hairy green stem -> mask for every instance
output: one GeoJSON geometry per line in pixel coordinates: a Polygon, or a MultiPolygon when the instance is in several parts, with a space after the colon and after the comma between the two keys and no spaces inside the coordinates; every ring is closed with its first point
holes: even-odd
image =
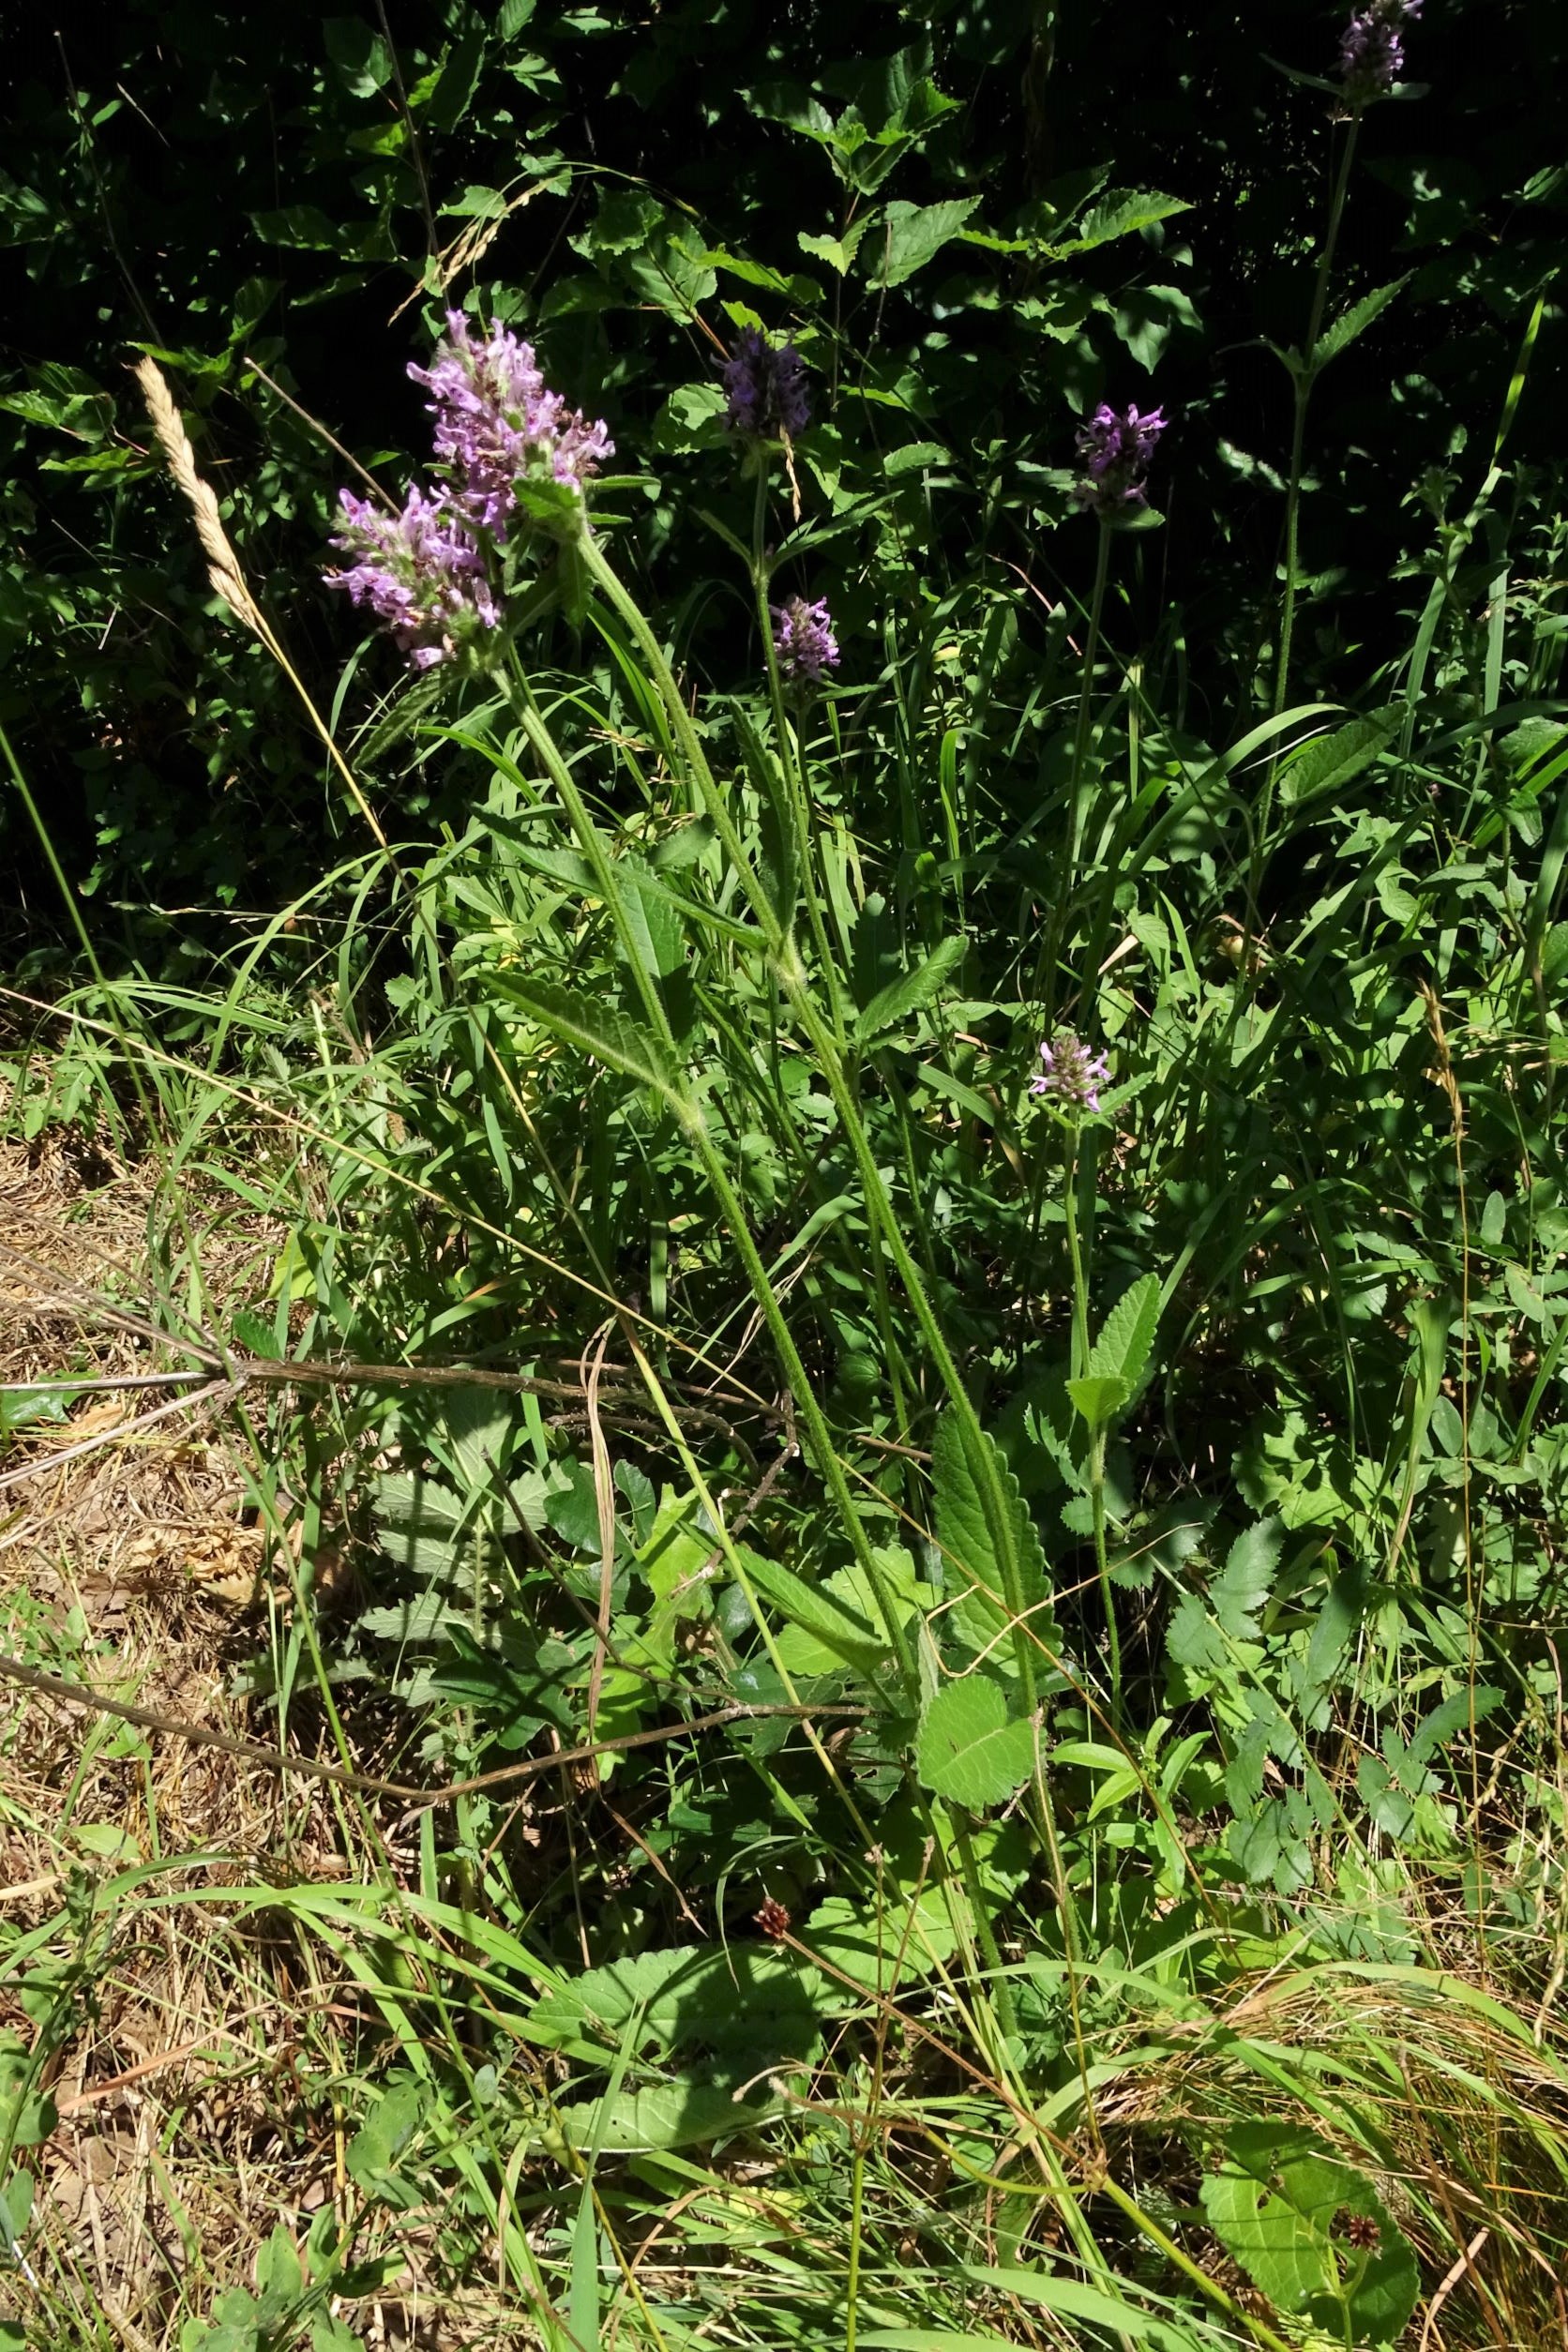
{"type": "Polygon", "coordinates": [[[1059,966],[1076,887],[1086,810],[1084,771],[1091,740],[1094,676],[1101,636],[1104,603],[1108,586],[1111,527],[1103,518],[1098,520],[1098,541],[1069,778],[1069,811],[1067,854],[1060,887],[1050,915],[1036,973],[1033,992],[1042,1003],[1045,1028],[1048,1033],[1055,1018],[1059,966]]]}
{"type": "MultiPolygon", "coordinates": [[[[1289,687],[1298,582],[1300,508],[1307,414],[1317,372],[1317,356],[1332,269],[1344,212],[1360,117],[1352,113],[1332,194],[1328,225],[1318,263],[1307,334],[1298,367],[1292,369],[1294,403],[1285,523],[1285,572],[1276,667],[1271,715],[1277,718],[1284,710],[1289,687]]],[[[1247,933],[1239,972],[1244,984],[1249,975],[1251,933],[1256,924],[1258,900],[1278,768],[1278,736],[1272,745],[1253,831],[1247,898],[1247,933]]]]}
{"type": "MultiPolygon", "coordinates": [[[[888,1581],[875,1557],[811,1380],[801,1359],[764,1264],[750,1232],[748,1219],[699,1107],[683,1085],[672,1093],[683,1133],[701,1166],[728,1228],[809,1437],[811,1452],[837,1508],[847,1535],[875,1596],[902,1678],[912,1694],[918,1681],[913,1653],[888,1581]]],[[[523,677],[514,680],[514,701],[524,731],[556,787],[617,934],[621,950],[651,1024],[674,1063],[678,1060],[666,1009],[653,975],[647,971],[628,918],[620,882],[600,834],[523,677]]]]}
{"type": "MultiPolygon", "coordinates": [[[[798,954],[754,872],[655,633],[596,543],[588,541],[582,559],[637,642],[653,673],[716,827],[751,905],[776,964],[779,985],[824,1073],[843,1133],[854,1158],[873,1231],[879,1230],[964,1436],[1010,1614],[1015,1618],[1014,1641],[1023,1690],[1031,1711],[1036,1704],[1036,1681],[1011,1509],[994,1450],[988,1440],[903,1235],[863,1126],[835,1032],[814,1001],[798,954]]],[[[785,1328],[781,1316],[768,1323],[776,1344],[785,1328]]],[[[817,1410],[807,1383],[801,1399],[817,1410]]],[[[758,1274],[766,1287],[766,1274],[757,1259],[758,1274]]]]}
{"type": "MultiPolygon", "coordinates": [[[[1123,1686],[1120,1639],[1107,1548],[1105,1502],[1107,1424],[1098,1417],[1091,1423],[1089,1470],[1096,1570],[1106,1622],[1113,1727],[1120,1736],[1123,1717],[1123,1686]]],[[[1090,1357],[1088,1291],[1083,1253],[1078,1231],[1077,1204],[1078,1129],[1074,1124],[1065,1158],[1064,1215],[1074,1298],[1073,1362],[1075,1377],[1083,1377],[1088,1371],[1090,1357]]]]}

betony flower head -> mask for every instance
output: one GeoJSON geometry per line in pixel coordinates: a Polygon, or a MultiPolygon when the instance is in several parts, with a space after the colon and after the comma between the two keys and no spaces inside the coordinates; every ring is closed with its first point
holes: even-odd
{"type": "Polygon", "coordinates": [[[518,483],[531,477],[556,482],[580,493],[601,460],[614,453],[604,421],[591,423],[546,385],[532,347],[493,323],[487,341],[475,345],[462,312],[448,312],[447,336],[429,369],[411,364],[408,374],[430,390],[436,454],[454,474],[453,503],[479,528],[500,542],[511,528],[518,507],[518,483]]]}
{"type": "Polygon", "coordinates": [[[722,374],[727,402],[726,421],[731,430],[759,439],[795,438],[806,430],[811,416],[803,359],[791,340],[775,350],[757,328],[742,328],[722,374]]]}
{"type": "Polygon", "coordinates": [[[1352,108],[1387,94],[1405,66],[1402,38],[1404,25],[1419,17],[1424,0],[1369,0],[1366,6],[1354,10],[1341,36],[1337,67],[1345,95],[1352,108]]]}
{"type": "Polygon", "coordinates": [[[790,688],[807,689],[822,684],[824,670],[837,668],[840,657],[825,599],[809,602],[796,596],[782,606],[770,608],[774,626],[774,647],[782,683],[790,688]]]}
{"type": "Polygon", "coordinates": [[[1104,1057],[1095,1053],[1072,1032],[1061,1032],[1040,1044],[1043,1071],[1030,1082],[1031,1094],[1051,1096],[1066,1109],[1099,1112],[1099,1089],[1110,1080],[1109,1065],[1104,1057]]]}
{"type": "Polygon", "coordinates": [[[1078,436],[1078,452],[1087,476],[1074,493],[1082,506],[1110,520],[1142,509],[1147,505],[1146,472],[1168,422],[1161,408],[1141,415],[1134,404],[1120,413],[1102,403],[1078,436]]]}
{"type": "Polygon", "coordinates": [[[481,550],[466,520],[441,496],[432,499],[414,485],[402,512],[395,517],[345,490],[341,492],[342,528],[330,544],[354,559],[348,566],[327,574],[328,584],[345,590],[356,605],[368,604],[417,670],[455,658],[466,643],[498,627],[500,618],[481,550]]]}

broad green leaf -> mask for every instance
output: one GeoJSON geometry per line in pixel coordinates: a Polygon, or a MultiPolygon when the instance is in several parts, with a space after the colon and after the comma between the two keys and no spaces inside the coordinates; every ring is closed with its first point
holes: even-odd
{"type": "Polygon", "coordinates": [[[979,197],[947,200],[923,206],[899,200],[887,204],[883,233],[872,241],[873,270],[882,284],[890,288],[906,282],[957,235],[980,204],[979,197]]]}
{"type": "Polygon", "coordinates": [[[1008,1716],[1006,1700],[997,1685],[976,1673],[943,1684],[923,1710],[916,1746],[916,1765],[922,1783],[937,1794],[976,1811],[1009,1801],[1033,1770],[1035,1731],[1030,1719],[1008,1716]]]}
{"type": "Polygon", "coordinates": [[[800,1938],[827,1968],[837,1970],[859,1983],[886,1992],[898,1983],[923,1980],[953,1956],[958,1943],[952,1914],[956,1905],[967,1920],[968,1905],[957,1889],[926,1887],[915,1899],[868,1903],[861,1898],[829,1897],[808,1916],[800,1938]]]}
{"type": "Polygon", "coordinates": [[[518,1004],[536,1023],[613,1070],[656,1091],[677,1111],[685,1105],[678,1082],[658,1041],[641,1027],[584,994],[569,993],[551,983],[523,976],[509,969],[490,969],[486,975],[490,986],[518,1004]]]}
{"type": "Polygon", "coordinates": [[[1236,1537],[1227,1556],[1225,1566],[1210,1589],[1209,1603],[1225,1631],[1237,1640],[1256,1637],[1259,1615],[1273,1587],[1286,1533],[1281,1520],[1268,1516],[1236,1537]]]}
{"type": "Polygon", "coordinates": [[[1135,1281],[1113,1305],[1090,1353],[1088,1370],[1092,1376],[1115,1378],[1124,1384],[1126,1402],[1136,1397],[1142,1383],[1157,1329],[1162,1304],[1162,1286],[1156,1274],[1148,1274],[1135,1281]]]}
{"type": "Polygon", "coordinates": [[[616,2092],[605,2098],[572,2103],[558,2110],[559,2128],[569,2146],[579,2149],[596,2148],[603,2156],[662,2151],[709,2142],[751,2128],[783,2103],[779,2098],[765,2091],[738,2102],[732,2091],[710,2083],[693,2082],[616,2092]]]}
{"type": "Polygon", "coordinates": [[[1389,2344],[1400,2335],[1416,2303],[1420,2280],[1414,2255],[1364,2173],[1322,2150],[1308,2132],[1288,2123],[1239,2125],[1228,2137],[1226,2164],[1206,2177],[1200,2194],[1205,2217],[1228,2252],[1282,2314],[1309,2319],[1339,2343],[1389,2344]],[[1349,2224],[1358,2219],[1376,2224],[1375,2247],[1362,2251],[1351,2241],[1349,2224]]]}
{"type": "Polygon", "coordinates": [[[1372,714],[1314,739],[1289,757],[1280,770],[1279,791],[1282,801],[1298,806],[1342,787],[1363,770],[1391,741],[1398,727],[1398,715],[1391,711],[1372,714]]]}
{"type": "Polygon", "coordinates": [[[835,1998],[822,1976],[792,1953],[754,1942],[735,1942],[727,1947],[679,1947],[644,1952],[587,1971],[541,1997],[527,2019],[527,2032],[541,2043],[590,2055],[600,2043],[616,2044],[639,2018],[637,2049],[655,2049],[660,2057],[697,2045],[709,2053],[708,2070],[748,2073],[773,2057],[796,2063],[809,2058],[820,2044],[820,2017],[835,1998]]]}
{"type": "MultiPolygon", "coordinates": [[[[1007,1624],[1003,1578],[973,1465],[970,1460],[962,1427],[950,1410],[938,1421],[933,1445],[937,1535],[944,1554],[944,1581],[961,1591],[946,1619],[958,1637],[974,1650],[988,1649],[1007,1624]]],[[[1033,1636],[1053,1655],[1059,1648],[1059,1637],[1053,1613],[1047,1602],[1048,1570],[1036,1530],[1015,1475],[993,1439],[981,1437],[995,1465],[1007,1503],[1019,1568],[1021,1597],[1033,1636]]]]}
{"type": "Polygon", "coordinates": [[[1098,1429],[1111,1420],[1129,1400],[1128,1383],[1117,1375],[1103,1372],[1067,1380],[1066,1389],[1076,1410],[1093,1429],[1098,1429]]]}
{"type": "Polygon", "coordinates": [[[1407,272],[1398,279],[1364,295],[1333,322],[1320,337],[1314,354],[1314,367],[1320,369],[1335,357],[1364,331],[1396,297],[1408,282],[1411,273],[1407,272]]]}
{"type": "Polygon", "coordinates": [[[1076,234],[1045,249],[1052,258],[1063,258],[1089,251],[1192,208],[1189,202],[1155,192],[1111,189],[1084,217],[1076,234]]]}
{"type": "Polygon", "coordinates": [[[809,1584],[792,1570],[751,1550],[743,1548],[741,1556],[749,1580],[778,1613],[817,1638],[837,1657],[866,1672],[871,1672],[887,1656],[891,1639],[824,1589],[809,1584]]]}
{"type": "Polygon", "coordinates": [[[867,229],[877,225],[879,216],[870,212],[852,224],[842,240],[826,234],[816,235],[801,232],[797,240],[802,249],[811,256],[826,263],[841,277],[846,275],[852,264],[867,229]]]}
{"type": "Polygon", "coordinates": [[[959,934],[943,938],[922,963],[879,990],[856,1019],[852,1043],[863,1048],[907,1023],[911,1017],[932,999],[963,959],[970,942],[959,934]]]}

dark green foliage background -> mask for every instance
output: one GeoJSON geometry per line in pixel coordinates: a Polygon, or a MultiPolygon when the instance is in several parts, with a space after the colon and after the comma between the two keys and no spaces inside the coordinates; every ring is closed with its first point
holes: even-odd
{"type": "MultiPolygon", "coordinates": [[[[1165,402],[1173,418],[1155,482],[1170,528],[1145,547],[1123,634],[1136,639],[1163,609],[1191,721],[1216,740],[1263,700],[1259,613],[1278,550],[1289,386],[1260,339],[1299,339],[1326,204],[1325,93],[1288,78],[1331,67],[1340,12],[1288,0],[1259,21],[1238,8],[858,5],[555,9],[389,5],[394,67],[374,9],[334,17],[286,0],[274,6],[76,8],[56,35],[41,15],[10,38],[13,94],[0,184],[5,400],[0,424],[0,712],[41,786],[73,875],[120,910],[105,933],[139,960],[200,959],[226,932],[194,909],[274,907],[330,858],[319,751],[268,659],[213,613],[191,534],[154,462],[126,367],[140,347],[163,353],[248,566],[322,701],[360,633],[318,582],[340,463],[245,368],[246,354],[396,483],[425,436],[418,394],[402,374],[439,313],[422,274],[494,190],[540,192],[503,223],[475,276],[540,342],[553,380],[606,414],[634,464],[676,449],[666,396],[714,376],[736,302],[802,332],[850,460],[919,440],[952,451],[950,485],[903,580],[843,581],[836,598],[856,671],[871,668],[882,603],[1018,564],[1050,598],[1086,595],[1093,535],[1067,511],[1064,475],[1078,417],[1097,397],[1165,402]],[[1056,268],[957,242],[904,284],[879,289],[865,260],[843,282],[797,240],[840,231],[846,197],[821,146],[790,124],[812,96],[880,121],[897,92],[885,59],[929,45],[936,85],[957,102],[876,191],[908,204],[975,199],[971,226],[1009,233],[1105,169],[1110,188],[1164,189],[1193,209],[1056,268]],[[701,263],[726,252],[778,273],[772,287],[701,263]]],[[[1313,408],[1303,563],[1319,586],[1299,635],[1300,692],[1355,697],[1410,634],[1393,576],[1431,532],[1415,486],[1488,445],[1528,307],[1562,264],[1567,192],[1556,108],[1568,30],[1551,0],[1433,4],[1410,44],[1425,92],[1369,115],[1336,292],[1345,300],[1409,270],[1402,299],[1324,378],[1313,408]]],[[[671,454],[643,542],[647,596],[680,596],[712,562],[688,511],[719,492],[722,464],[671,454]]],[[[1554,462],[1560,326],[1549,312],[1511,448],[1524,474],[1554,462]]],[[[13,955],[44,953],[56,921],[7,807],[13,955]]],[[[722,681],[753,662],[746,626],[707,602],[690,614],[700,661],[722,681]]]]}

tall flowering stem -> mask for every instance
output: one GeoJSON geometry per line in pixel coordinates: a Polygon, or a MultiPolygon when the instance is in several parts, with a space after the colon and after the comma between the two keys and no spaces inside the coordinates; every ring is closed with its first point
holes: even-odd
{"type": "MultiPolygon", "coordinates": [[[[1078,1192],[1080,1182],[1093,1207],[1097,1129],[1091,1125],[1085,1148],[1085,1123],[1099,1119],[1101,1088],[1109,1080],[1108,1064],[1072,1032],[1048,1036],[1040,1047],[1042,1071],[1031,1083],[1031,1094],[1048,1099],[1063,1134],[1063,1208],[1073,1298],[1073,1334],[1070,1359],[1071,1378],[1083,1379],[1090,1366],[1089,1292],[1085,1254],[1080,1235],[1078,1192]]],[[[1108,1562],[1105,1495],[1108,1420],[1086,1413],[1090,1433],[1088,1467],[1095,1559],[1106,1628],[1112,1725],[1119,1734],[1123,1716],[1123,1674],[1120,1637],[1108,1562]]]]}
{"type": "MultiPolygon", "coordinates": [[[[1285,571],[1275,676],[1271,716],[1277,718],[1284,710],[1288,695],[1298,582],[1300,506],[1307,415],[1317,369],[1317,353],[1321,335],[1329,285],[1346,204],[1360,120],[1360,108],[1351,110],[1332,193],[1327,227],[1317,267],[1307,333],[1301,355],[1292,367],[1293,410],[1291,450],[1288,475],[1284,557],[1285,571]]],[[[1277,773],[1277,751],[1272,751],[1266,771],[1252,838],[1247,903],[1247,932],[1253,927],[1277,773]]],[[[1253,962],[1248,942],[1238,969],[1245,974],[1253,962]]]]}
{"type": "MultiPolygon", "coordinates": [[[[589,542],[582,554],[585,567],[631,634],[666,706],[683,757],[687,757],[714,825],[755,915],[779,986],[822,1069],[843,1133],[853,1157],[871,1227],[879,1229],[891,1265],[911,1304],[927,1354],[964,1435],[974,1467],[987,1525],[1015,1626],[1014,1646],[1026,1709],[1033,1711],[1037,1689],[1034,1651],[1027,1622],[1017,1533],[1009,1501],[994,1455],[904,1235],[859,1113],[839,1037],[813,996],[796,945],[746,856],[725,795],[716,783],[662,647],[596,542],[589,542]]],[[[838,1502],[839,1490],[829,1469],[830,1487],[838,1502]]]]}

